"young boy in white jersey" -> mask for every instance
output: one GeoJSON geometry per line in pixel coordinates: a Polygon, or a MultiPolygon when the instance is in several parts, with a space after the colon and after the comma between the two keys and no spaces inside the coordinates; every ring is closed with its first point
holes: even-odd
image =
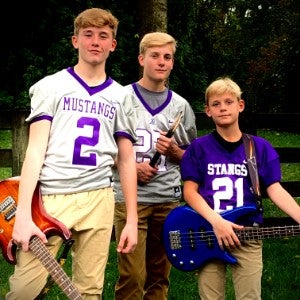
{"type": "Polygon", "coordinates": [[[27,120],[30,124],[29,142],[20,178],[17,212],[12,235],[14,241],[19,247],[14,274],[10,278],[10,290],[6,296],[7,300],[14,299],[33,300],[45,285],[48,273],[37,258],[29,250],[29,241],[34,234],[43,241],[54,256],[62,243],[62,239],[57,236],[47,237],[32,220],[31,211],[32,196],[37,184],[39,184],[45,208],[48,214],[63,223],[70,229],[75,242],[72,249],[72,280],[84,299],[101,299],[102,295],[105,269],[108,257],[114,213],[114,197],[112,185],[112,166],[117,156],[120,176],[126,204],[127,216],[118,245],[118,252],[131,253],[137,244],[137,214],[136,210],[137,192],[137,180],[132,143],[136,141],[136,121],[131,97],[126,89],[106,75],[105,66],[109,53],[115,51],[118,20],[108,11],[97,8],[92,8],[79,13],[74,22],[74,33],[71,44],[78,50],[78,61],[76,65],[60,71],[42,79],[30,88],[31,112],[27,120]]]}
{"type": "MultiPolygon", "coordinates": [[[[169,277],[171,266],[166,256],[162,241],[162,229],[165,218],[172,209],[179,205],[181,198],[181,182],[178,164],[186,148],[196,136],[195,116],[188,102],[179,95],[167,88],[165,84],[173,67],[176,48],[176,40],[167,33],[153,32],[145,35],[140,42],[140,53],[138,57],[140,65],[143,69],[143,76],[139,81],[127,86],[133,95],[138,106],[136,110],[138,117],[137,135],[139,139],[134,145],[136,156],[136,166],[138,177],[138,243],[134,252],[126,255],[118,253],[118,261],[119,277],[115,289],[115,300],[138,300],[142,299],[153,300],[166,300],[169,287],[169,277]],[[173,137],[166,137],[166,133],[181,111],[183,116],[178,127],[175,132],[173,137]],[[162,155],[153,167],[148,162],[155,154],[157,150],[162,155]]],[[[126,221],[126,215],[124,198],[122,194],[121,187],[116,174],[115,187],[116,192],[115,219],[114,223],[117,242],[120,241],[121,230],[126,221]]]]}

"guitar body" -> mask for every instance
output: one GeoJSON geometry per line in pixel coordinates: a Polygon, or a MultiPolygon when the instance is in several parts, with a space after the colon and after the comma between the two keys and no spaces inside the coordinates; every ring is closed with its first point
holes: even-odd
{"type": "MultiPolygon", "coordinates": [[[[18,202],[19,177],[13,177],[0,181],[0,244],[4,258],[11,264],[16,264],[16,247],[12,241],[12,234],[15,218],[15,214],[18,202]]],[[[52,235],[57,235],[65,239],[70,239],[70,232],[66,226],[54,218],[48,215],[43,205],[39,187],[37,186],[34,193],[32,201],[32,218],[35,223],[46,235],[48,237],[52,235]]]]}
{"type": "MultiPolygon", "coordinates": [[[[192,271],[197,269],[209,260],[219,259],[227,263],[233,264],[237,262],[236,258],[235,258],[226,251],[222,250],[219,246],[211,225],[200,215],[197,212],[187,205],[183,205],[175,208],[170,212],[165,221],[163,231],[163,241],[167,256],[172,265],[178,269],[184,271],[192,271]]],[[[243,215],[256,211],[256,207],[248,206],[250,207],[243,207],[221,213],[222,217],[230,221],[234,222],[243,215]]]]}
{"type": "MultiPolygon", "coordinates": [[[[4,258],[11,264],[16,264],[16,247],[12,240],[12,234],[18,201],[19,177],[13,177],[2,181],[0,181],[0,244],[4,258]]],[[[40,261],[47,270],[53,279],[58,285],[70,300],[83,300],[81,295],[61,266],[52,255],[44,243],[37,236],[33,236],[30,240],[29,247],[32,252],[40,261]]],[[[66,240],[70,239],[71,234],[68,228],[61,222],[47,214],[43,204],[39,186],[37,186],[34,192],[32,200],[32,218],[35,223],[45,234],[48,237],[52,235],[57,235],[66,240]]]]}

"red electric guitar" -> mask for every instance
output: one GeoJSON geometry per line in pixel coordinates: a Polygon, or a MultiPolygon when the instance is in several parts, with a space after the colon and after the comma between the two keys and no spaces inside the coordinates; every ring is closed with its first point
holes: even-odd
{"type": "MultiPolygon", "coordinates": [[[[12,240],[12,234],[18,200],[19,177],[13,177],[0,181],[0,247],[1,245],[3,255],[7,262],[11,264],[16,264],[16,247],[12,240]]],[[[80,300],[82,298],[79,292],[56,259],[54,258],[45,245],[36,235],[30,240],[29,247],[30,249],[41,262],[48,271],[51,276],[69,299],[74,300],[80,300]]],[[[56,219],[48,215],[43,205],[39,187],[37,186],[32,199],[32,218],[35,223],[46,235],[48,237],[52,235],[57,235],[66,240],[70,238],[71,234],[67,227],[56,219]]]]}

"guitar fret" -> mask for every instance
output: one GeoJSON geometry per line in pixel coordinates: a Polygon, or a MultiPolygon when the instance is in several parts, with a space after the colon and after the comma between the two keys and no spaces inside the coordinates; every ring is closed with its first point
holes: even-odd
{"type": "Polygon", "coordinates": [[[250,228],[246,228],[243,230],[236,230],[235,232],[240,239],[243,240],[252,240],[259,239],[259,240],[267,238],[286,237],[295,236],[299,236],[300,232],[300,225],[289,225],[291,226],[273,227],[266,227],[250,228]]]}
{"type": "Polygon", "coordinates": [[[61,288],[69,299],[74,300],[78,299],[82,299],[82,298],[70,279],[66,274],[59,264],[52,256],[43,242],[35,235],[30,242],[30,248],[33,253],[37,256],[48,271],[54,280],[61,288]]]}

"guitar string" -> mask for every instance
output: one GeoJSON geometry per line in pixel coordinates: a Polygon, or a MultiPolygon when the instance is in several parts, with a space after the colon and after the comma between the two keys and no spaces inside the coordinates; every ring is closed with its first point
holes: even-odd
{"type": "MultiPolygon", "coordinates": [[[[235,231],[239,238],[250,240],[248,239],[254,239],[262,237],[266,238],[287,237],[292,237],[300,235],[300,226],[294,225],[290,225],[292,226],[280,227],[253,229],[248,229],[235,231]]],[[[171,234],[169,239],[171,243],[179,243],[182,245],[189,245],[196,242],[205,243],[210,240],[217,239],[213,231],[204,231],[178,232],[170,231],[171,234]]]]}

